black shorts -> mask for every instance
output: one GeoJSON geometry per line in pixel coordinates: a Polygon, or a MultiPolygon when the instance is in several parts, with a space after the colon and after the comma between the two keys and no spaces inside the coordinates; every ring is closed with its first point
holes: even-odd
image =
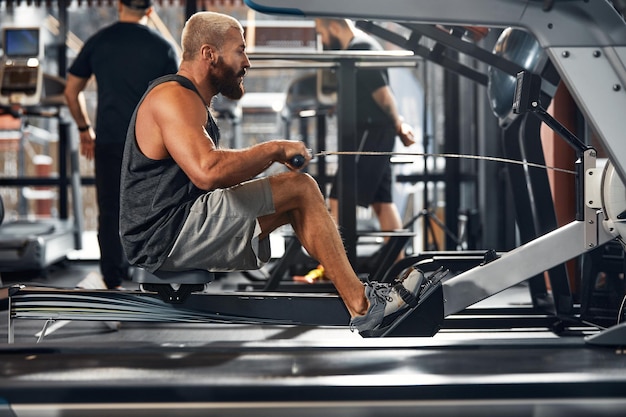
{"type": "MultiPolygon", "coordinates": [[[[393,201],[392,196],[392,188],[393,178],[390,159],[389,155],[382,156],[356,155],[357,183],[357,204],[363,207],[367,207],[374,203],[390,203],[393,201]]],[[[358,129],[359,145],[358,150],[364,152],[392,152],[394,148],[396,133],[394,127],[369,127],[366,129],[358,129]]],[[[338,189],[336,176],[330,194],[330,198],[337,199],[338,189]]]]}

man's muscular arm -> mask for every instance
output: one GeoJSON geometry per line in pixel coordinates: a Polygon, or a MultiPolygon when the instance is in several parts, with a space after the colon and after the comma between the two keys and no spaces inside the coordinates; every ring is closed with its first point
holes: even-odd
{"type": "Polygon", "coordinates": [[[373,96],[374,100],[383,111],[386,114],[394,121],[396,132],[405,146],[409,146],[415,143],[413,130],[411,126],[403,121],[402,117],[398,113],[396,101],[390,86],[383,86],[374,91],[373,96]]]}
{"type": "Polygon", "coordinates": [[[229,187],[255,177],[266,169],[274,162],[286,163],[297,154],[307,155],[306,148],[303,143],[281,140],[269,141],[243,149],[218,149],[204,127],[207,121],[206,109],[201,99],[192,91],[168,83],[154,89],[144,102],[139,111],[137,123],[137,140],[142,151],[148,157],[155,159],[173,158],[190,179],[195,186],[204,190],[229,187]]]}

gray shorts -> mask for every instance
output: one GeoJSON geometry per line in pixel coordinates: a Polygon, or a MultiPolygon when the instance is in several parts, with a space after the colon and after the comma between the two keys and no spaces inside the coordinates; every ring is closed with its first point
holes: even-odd
{"type": "Polygon", "coordinates": [[[160,269],[170,271],[196,269],[204,269],[217,272],[258,269],[269,260],[271,252],[269,238],[258,240],[261,230],[257,218],[275,212],[271,188],[268,177],[245,182],[227,189],[219,189],[200,196],[194,203],[169,255],[160,269]]]}

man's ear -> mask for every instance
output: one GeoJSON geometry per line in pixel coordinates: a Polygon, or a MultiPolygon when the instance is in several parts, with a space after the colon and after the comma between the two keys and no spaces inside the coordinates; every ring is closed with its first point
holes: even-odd
{"type": "Polygon", "coordinates": [[[202,46],[201,51],[203,58],[208,61],[213,65],[217,62],[217,56],[215,48],[210,45],[206,44],[202,46]]]}

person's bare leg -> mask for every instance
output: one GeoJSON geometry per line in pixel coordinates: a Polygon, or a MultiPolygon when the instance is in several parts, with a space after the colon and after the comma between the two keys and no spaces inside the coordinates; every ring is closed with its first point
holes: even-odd
{"type": "MultiPolygon", "coordinates": [[[[396,231],[403,228],[399,213],[395,204],[393,203],[387,203],[378,202],[372,203],[372,207],[378,219],[381,231],[396,231]]],[[[396,261],[404,258],[404,253],[401,251],[396,259],[396,261]]],[[[388,236],[384,238],[385,243],[391,238],[388,236]]]]}
{"type": "Polygon", "coordinates": [[[402,223],[397,209],[395,203],[389,203],[375,202],[377,203],[372,203],[372,207],[378,219],[380,226],[381,231],[394,231],[402,229],[402,223]]]}
{"type": "Polygon", "coordinates": [[[364,287],[349,263],[342,240],[335,224],[327,209],[322,195],[315,180],[308,175],[297,173],[287,173],[270,177],[276,213],[258,218],[263,232],[262,238],[267,236],[271,231],[284,224],[291,224],[303,247],[324,266],[326,275],[333,283],[352,317],[365,314],[369,304],[364,294],[364,287]]]}
{"type": "MultiPolygon", "coordinates": [[[[371,206],[379,222],[381,232],[382,231],[392,231],[402,229],[402,223],[397,208],[394,203],[386,203],[374,202],[371,206]]],[[[338,224],[338,200],[331,198],[329,200],[330,213],[336,223],[338,224]]]]}

